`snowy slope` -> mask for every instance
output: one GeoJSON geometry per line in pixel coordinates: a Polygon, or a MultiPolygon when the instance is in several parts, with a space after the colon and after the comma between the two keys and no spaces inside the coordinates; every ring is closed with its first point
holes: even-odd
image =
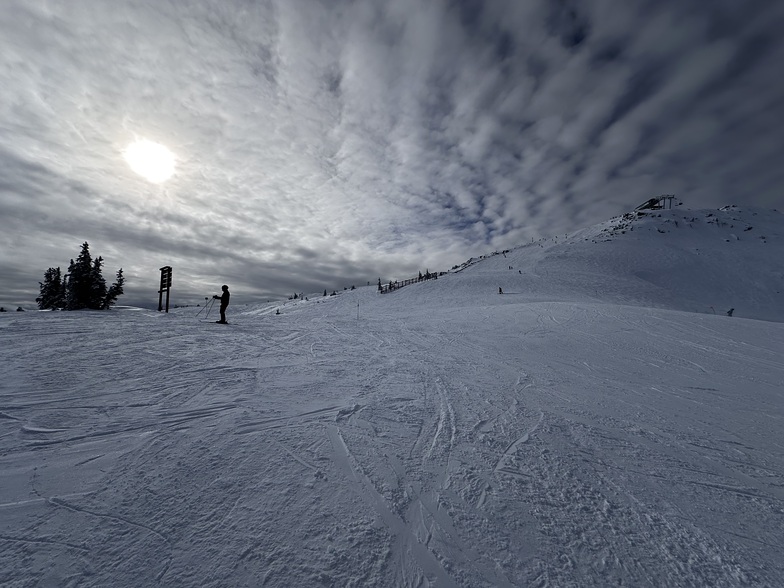
{"type": "Polygon", "coordinates": [[[704,313],[723,314],[733,307],[735,316],[780,321],[784,320],[784,215],[775,211],[730,207],[719,210],[685,210],[680,208],[627,214],[572,234],[531,243],[503,254],[481,260],[480,280],[496,278],[505,292],[632,304],[704,313]]]}
{"type": "Polygon", "coordinates": [[[163,315],[143,310],[100,313],[7,313],[0,321],[0,586],[778,586],[784,576],[784,446],[780,440],[784,413],[784,326],[780,305],[781,214],[734,210],[696,212],[700,220],[682,224],[683,211],[616,219],[575,234],[480,259],[457,272],[379,296],[373,287],[283,304],[229,308],[230,326],[215,325],[191,307],[163,315]],[[737,226],[712,226],[710,214],[731,218],[737,226]],[[764,229],[766,242],[748,236],[764,229]]]}

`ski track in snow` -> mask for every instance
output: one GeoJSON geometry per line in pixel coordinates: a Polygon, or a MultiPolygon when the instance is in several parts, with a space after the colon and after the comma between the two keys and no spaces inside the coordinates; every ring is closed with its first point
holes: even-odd
{"type": "MultiPolygon", "coordinates": [[[[784,574],[784,445],[780,437],[784,413],[783,324],[618,304],[616,298],[633,299],[637,291],[617,294],[611,304],[598,300],[596,291],[581,299],[539,295],[493,296],[487,278],[521,263],[510,257],[484,260],[454,275],[380,296],[370,287],[332,297],[284,304],[278,317],[272,307],[230,307],[230,326],[219,330],[198,321],[193,308],[173,312],[31,313],[3,317],[0,332],[0,584],[12,586],[487,586],[777,586],[784,574]]],[[[520,291],[538,276],[531,271],[521,278],[520,291]]]]}

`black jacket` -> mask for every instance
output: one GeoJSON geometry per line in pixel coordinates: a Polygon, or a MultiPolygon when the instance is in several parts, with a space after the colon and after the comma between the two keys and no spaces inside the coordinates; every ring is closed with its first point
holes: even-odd
{"type": "Polygon", "coordinates": [[[229,305],[230,295],[230,293],[228,290],[224,291],[221,296],[214,295],[216,296],[213,297],[220,300],[221,306],[226,307],[229,305]]]}

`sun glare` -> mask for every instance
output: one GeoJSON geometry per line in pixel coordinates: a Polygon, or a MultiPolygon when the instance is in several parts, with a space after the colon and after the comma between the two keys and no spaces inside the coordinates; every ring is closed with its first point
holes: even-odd
{"type": "Polygon", "coordinates": [[[174,155],[169,149],[158,143],[145,139],[140,139],[129,145],[123,153],[124,157],[133,171],[150,181],[154,183],[161,183],[168,179],[174,172],[174,155]]]}

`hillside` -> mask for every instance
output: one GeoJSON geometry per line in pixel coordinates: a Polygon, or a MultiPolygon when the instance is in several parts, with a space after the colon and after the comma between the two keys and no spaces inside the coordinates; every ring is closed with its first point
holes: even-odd
{"type": "Polygon", "coordinates": [[[733,316],[784,322],[784,215],[775,211],[728,206],[720,210],[688,210],[679,208],[626,214],[572,234],[526,244],[507,252],[469,261],[458,270],[470,276],[459,283],[466,289],[483,292],[502,287],[505,293],[525,297],[617,303],[721,315],[734,308],[733,316]]]}
{"type": "Polygon", "coordinates": [[[781,214],[732,208],[721,211],[672,211],[615,219],[583,231],[470,261],[447,275],[381,295],[372,287],[283,303],[228,307],[229,325],[215,325],[202,308],[182,308],[168,314],[141,310],[5,313],[0,323],[0,586],[249,586],[505,587],[520,586],[778,586],[784,576],[784,450],[780,437],[784,414],[784,324],[781,313],[781,214]]]}

